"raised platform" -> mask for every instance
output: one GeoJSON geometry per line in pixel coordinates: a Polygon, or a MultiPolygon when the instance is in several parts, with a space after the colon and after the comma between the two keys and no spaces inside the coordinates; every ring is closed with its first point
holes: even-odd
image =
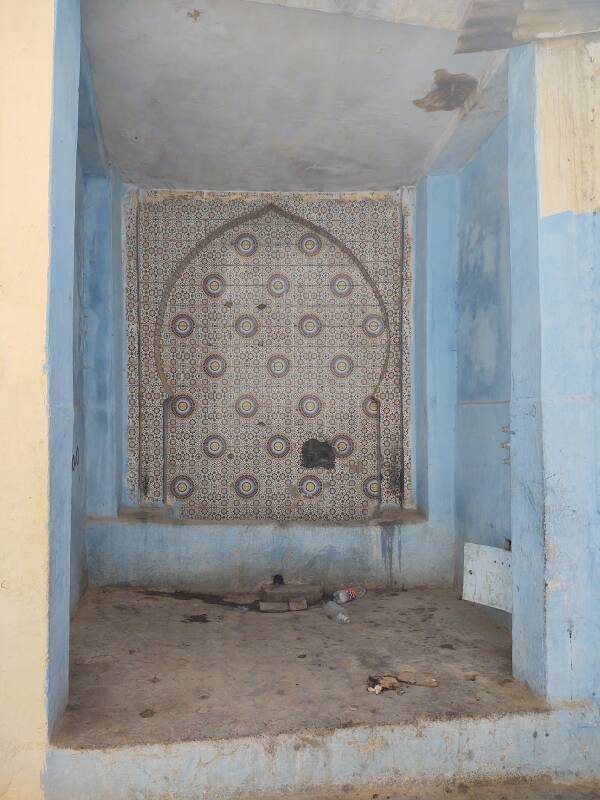
{"type": "Polygon", "coordinates": [[[454,590],[373,592],[346,607],[352,623],[340,626],[326,617],[319,606],[306,611],[271,615],[241,610],[242,597],[224,601],[144,590],[98,588],[88,591],[72,624],[71,700],[48,753],[46,780],[47,800],[231,800],[235,798],[283,797],[297,792],[357,790],[395,785],[398,791],[416,781],[477,780],[536,775],[592,777],[600,774],[600,726],[597,712],[582,708],[552,709],[511,677],[509,630],[493,623],[483,609],[457,599],[454,590]],[[397,671],[403,667],[432,672],[440,683],[435,689],[409,685],[403,693],[368,694],[368,675],[397,671]]]}
{"type": "MultiPolygon", "coordinates": [[[[232,599],[229,606],[188,595],[106,588],[87,592],[72,627],[70,704],[54,740],[57,744],[74,749],[292,733],[302,730],[326,731],[358,725],[409,724],[424,720],[484,717],[546,710],[546,704],[512,678],[510,631],[491,622],[485,610],[456,598],[455,590],[414,590],[389,593],[369,592],[365,598],[345,606],[352,623],[342,626],[327,618],[320,605],[296,613],[270,614],[240,610],[232,599]],[[369,674],[392,674],[404,668],[432,672],[440,683],[437,689],[409,686],[404,693],[390,692],[377,696],[366,692],[369,674]]],[[[240,597],[239,605],[252,599],[240,597]]]]}

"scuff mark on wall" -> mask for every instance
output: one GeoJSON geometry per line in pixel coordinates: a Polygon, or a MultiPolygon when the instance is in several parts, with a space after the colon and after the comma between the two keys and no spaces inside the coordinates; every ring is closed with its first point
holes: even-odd
{"type": "Polygon", "coordinates": [[[467,100],[479,83],[476,79],[466,73],[454,74],[449,72],[445,69],[436,69],[434,73],[434,85],[431,91],[424,97],[413,101],[414,105],[428,112],[441,111],[449,111],[464,107],[467,100]]]}

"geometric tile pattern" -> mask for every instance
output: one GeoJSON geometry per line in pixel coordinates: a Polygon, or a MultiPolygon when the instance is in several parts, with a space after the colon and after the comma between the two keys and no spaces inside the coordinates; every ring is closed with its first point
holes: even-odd
{"type": "Polygon", "coordinates": [[[405,215],[394,200],[342,200],[300,195],[228,195],[150,192],[131,198],[125,214],[129,492],[139,503],[174,503],[180,517],[212,520],[247,519],[337,521],[368,518],[382,504],[406,504],[410,494],[410,453],[407,411],[410,406],[409,323],[410,270],[405,215]],[[305,469],[300,461],[303,442],[315,438],[331,442],[337,454],[334,469],[305,469]]]}

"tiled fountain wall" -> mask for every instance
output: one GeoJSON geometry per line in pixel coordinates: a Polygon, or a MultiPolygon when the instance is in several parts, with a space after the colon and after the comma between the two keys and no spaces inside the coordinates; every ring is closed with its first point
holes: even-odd
{"type": "Polygon", "coordinates": [[[181,518],[214,520],[337,521],[367,519],[382,505],[411,505],[412,497],[410,430],[410,333],[411,254],[408,212],[398,194],[344,196],[134,192],[129,196],[125,211],[128,420],[128,491],[134,503],[170,504],[181,518]],[[329,442],[336,452],[334,469],[302,466],[302,445],[311,438],[329,442]]]}

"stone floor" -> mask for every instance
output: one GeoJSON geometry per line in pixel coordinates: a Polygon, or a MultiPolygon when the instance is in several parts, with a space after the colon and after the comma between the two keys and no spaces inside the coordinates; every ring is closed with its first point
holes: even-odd
{"type": "MultiPolygon", "coordinates": [[[[324,794],[297,795],[289,800],[600,800],[600,782],[566,782],[541,779],[541,780],[500,783],[480,783],[469,786],[463,783],[432,787],[409,788],[398,791],[381,789],[356,792],[349,787],[338,793],[324,794]]],[[[269,797],[263,800],[276,800],[269,797]]]]}
{"type": "Polygon", "coordinates": [[[134,744],[236,737],[261,733],[276,734],[300,730],[321,730],[367,724],[403,724],[423,720],[489,716],[546,709],[546,705],[511,677],[510,631],[492,621],[484,609],[457,599],[455,590],[418,590],[372,593],[346,607],[352,623],[340,626],[326,617],[320,606],[296,613],[266,614],[196,596],[107,588],[88,590],[72,624],[70,701],[53,743],[70,748],[100,748],[134,744]],[[407,686],[404,692],[367,693],[368,675],[394,673],[404,668],[431,671],[440,682],[437,688],[407,686]]]}

